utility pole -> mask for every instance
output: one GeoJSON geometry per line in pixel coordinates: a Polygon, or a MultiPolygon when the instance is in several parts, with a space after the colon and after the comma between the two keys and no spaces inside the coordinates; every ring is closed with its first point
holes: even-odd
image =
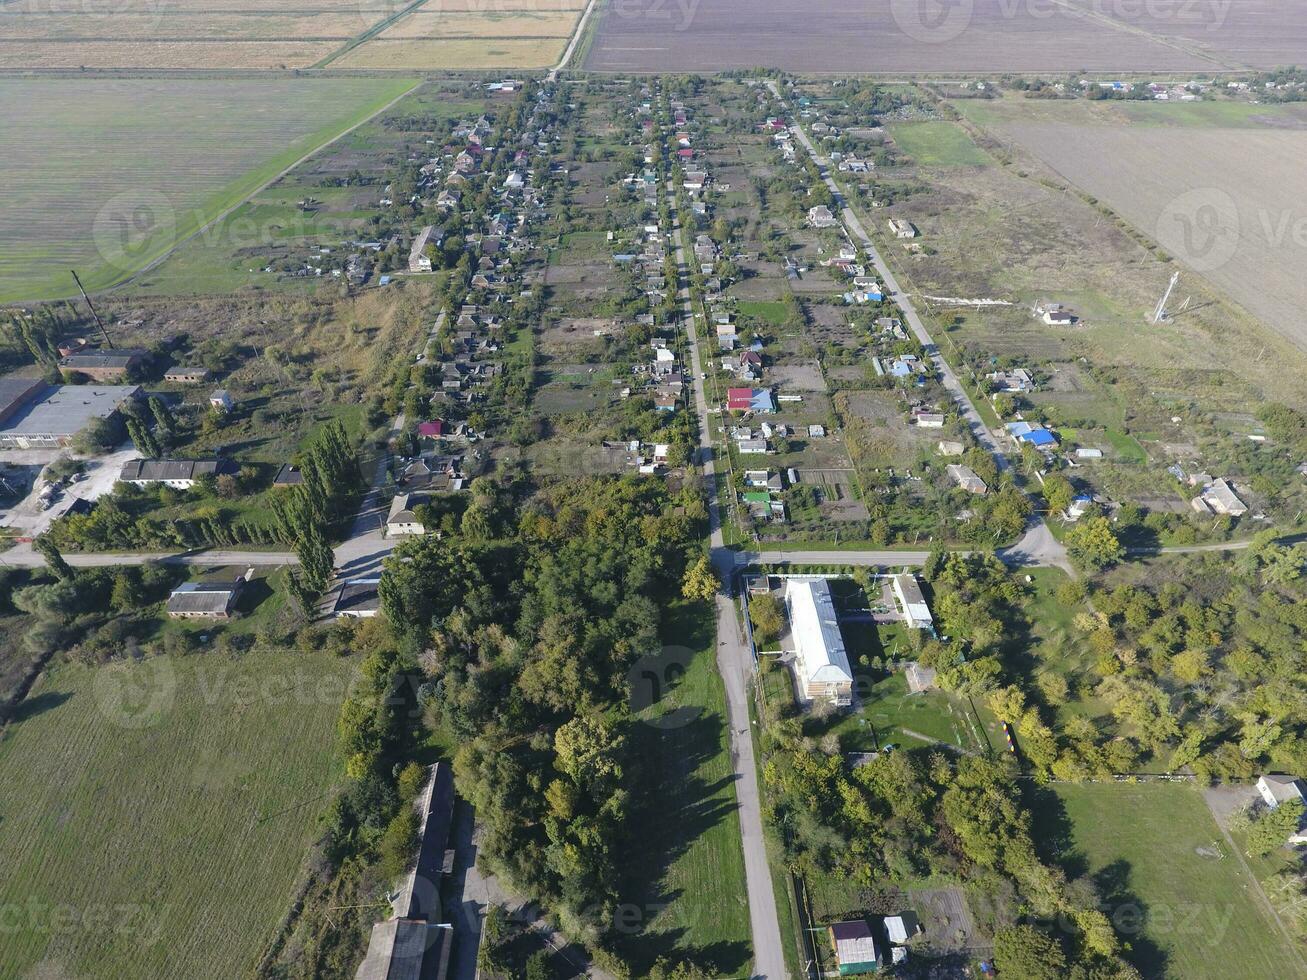
{"type": "Polygon", "coordinates": [[[91,312],[100,330],[106,348],[113,349],[113,346],[103,322],[93,306],[75,270],[70,270],[82,296],[91,312]]]}

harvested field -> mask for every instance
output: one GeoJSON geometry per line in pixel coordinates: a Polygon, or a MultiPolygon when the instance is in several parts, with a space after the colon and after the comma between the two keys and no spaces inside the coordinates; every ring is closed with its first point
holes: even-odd
{"type": "Polygon", "coordinates": [[[274,69],[310,66],[340,46],[338,41],[254,40],[232,41],[164,41],[142,40],[114,41],[18,41],[0,40],[0,69],[28,68],[35,69],[75,68],[79,67],[180,69],[197,68],[274,69]]]}
{"type": "Polygon", "coordinates": [[[306,153],[392,100],[412,84],[407,80],[345,79],[191,80],[13,78],[0,80],[0,146],[7,165],[6,181],[0,193],[0,302],[69,295],[74,289],[66,269],[76,267],[89,288],[104,288],[150,263],[180,239],[306,153]]]}
{"type": "Polygon", "coordinates": [[[569,37],[576,26],[579,11],[536,12],[527,10],[484,13],[433,13],[424,8],[399,20],[380,35],[381,39],[439,39],[464,37],[487,38],[518,38],[569,37]]]}
{"type": "Polygon", "coordinates": [[[353,11],[289,13],[224,12],[216,13],[197,10],[167,14],[125,13],[103,20],[77,15],[0,14],[0,32],[7,41],[30,40],[100,42],[107,41],[132,41],[136,42],[178,40],[203,41],[277,39],[303,41],[330,39],[344,41],[360,33],[383,16],[379,11],[368,15],[353,11]]]}
{"type": "Polygon", "coordinates": [[[352,68],[386,68],[400,70],[522,68],[548,67],[557,62],[565,45],[565,38],[538,38],[521,40],[486,38],[447,40],[396,40],[383,37],[366,42],[333,62],[333,67],[352,68]]]}
{"type": "Polygon", "coordinates": [[[1004,107],[989,118],[1006,117],[993,128],[1004,140],[1017,142],[1067,181],[1101,200],[1190,269],[1201,274],[1239,304],[1301,347],[1307,348],[1307,328],[1299,314],[1307,299],[1307,284],[1300,273],[1307,256],[1307,206],[1307,175],[1300,164],[1307,152],[1307,131],[1285,125],[1305,121],[1299,109],[1278,112],[1263,106],[1263,122],[1250,115],[1242,125],[1230,126],[1231,114],[1214,105],[1215,126],[1205,124],[1203,106],[1189,106],[1183,114],[1170,114],[1167,106],[1139,107],[1128,115],[1085,112],[1070,102],[1062,112],[1041,113],[1039,121],[1026,121],[1018,105],[1004,107]]]}
{"type": "Polygon", "coordinates": [[[985,0],[932,7],[944,12],[931,22],[932,5],[906,0],[848,3],[824,0],[798,5],[777,0],[709,0],[670,4],[662,0],[634,0],[606,6],[585,66],[597,71],[716,71],[765,65],[798,72],[925,72],[1193,70],[1232,67],[1269,67],[1299,61],[1307,45],[1307,7],[1297,5],[1289,11],[1281,0],[1243,0],[1235,5],[1169,0],[1159,3],[1116,5],[1117,17],[1097,13],[1111,6],[1098,0],[1066,0],[1056,3],[1014,3],[1009,0],[985,0]]]}

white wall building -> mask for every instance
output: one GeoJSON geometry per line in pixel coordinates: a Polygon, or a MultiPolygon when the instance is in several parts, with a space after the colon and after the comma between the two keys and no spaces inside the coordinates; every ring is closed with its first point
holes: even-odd
{"type": "Polygon", "coordinates": [[[785,598],[796,652],[795,667],[800,689],[808,700],[823,699],[837,705],[849,705],[852,699],[852,675],[828,582],[822,578],[793,577],[787,579],[785,598]]]}

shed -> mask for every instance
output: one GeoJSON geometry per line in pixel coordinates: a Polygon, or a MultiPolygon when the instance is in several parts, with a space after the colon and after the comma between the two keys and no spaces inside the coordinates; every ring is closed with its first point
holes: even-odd
{"type": "Polygon", "coordinates": [[[879,962],[874,938],[870,925],[864,920],[855,920],[832,924],[827,928],[834,950],[840,976],[870,973],[878,970],[879,962]]]}

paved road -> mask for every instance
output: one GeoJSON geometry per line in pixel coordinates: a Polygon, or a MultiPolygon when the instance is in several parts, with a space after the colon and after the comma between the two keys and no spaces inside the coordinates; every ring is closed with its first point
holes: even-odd
{"type": "MultiPolygon", "coordinates": [[[[109,552],[79,554],[71,553],[63,555],[69,565],[76,567],[98,567],[140,565],[154,563],[177,565],[220,566],[252,565],[257,566],[277,566],[298,563],[294,554],[282,552],[242,551],[234,550],[198,550],[177,553],[109,552]]],[[[45,564],[43,557],[28,544],[20,544],[7,551],[0,552],[0,566],[25,567],[39,567],[45,564]]]]}
{"type": "MultiPolygon", "coordinates": [[[[763,830],[759,787],[749,711],[748,689],[755,668],[730,591],[736,573],[735,553],[725,548],[716,492],[711,420],[704,386],[694,311],[687,285],[678,290],[689,348],[692,385],[700,430],[699,443],[709,513],[711,550],[714,567],[726,586],[717,598],[718,667],[726,690],[731,755],[739,812],[754,955],[754,978],[781,978],[787,976],[778,915],[763,830]]],[[[669,179],[667,191],[673,219],[672,241],[682,284],[686,282],[688,273],[674,186],[669,179]]]]}
{"type": "Polygon", "coordinates": [[[799,565],[833,564],[857,566],[878,566],[891,567],[924,565],[930,553],[926,551],[892,551],[882,550],[848,551],[796,550],[792,551],[732,552],[737,567],[758,563],[772,565],[784,564],[799,565]]]}
{"type": "MultiPolygon", "coordinates": [[[[956,401],[978,443],[993,455],[1000,470],[1008,469],[1010,463],[980,415],[966,390],[939,352],[908,294],[900,288],[895,277],[870,238],[856,213],[849,207],[829,170],[829,160],[820,153],[795,117],[791,128],[818,167],[824,182],[833,195],[841,210],[846,232],[857,241],[873,263],[885,286],[886,294],[893,297],[913,333],[928,353],[942,383],[956,401]]],[[[767,81],[768,86],[787,111],[789,107],[774,81],[767,81]]]]}

